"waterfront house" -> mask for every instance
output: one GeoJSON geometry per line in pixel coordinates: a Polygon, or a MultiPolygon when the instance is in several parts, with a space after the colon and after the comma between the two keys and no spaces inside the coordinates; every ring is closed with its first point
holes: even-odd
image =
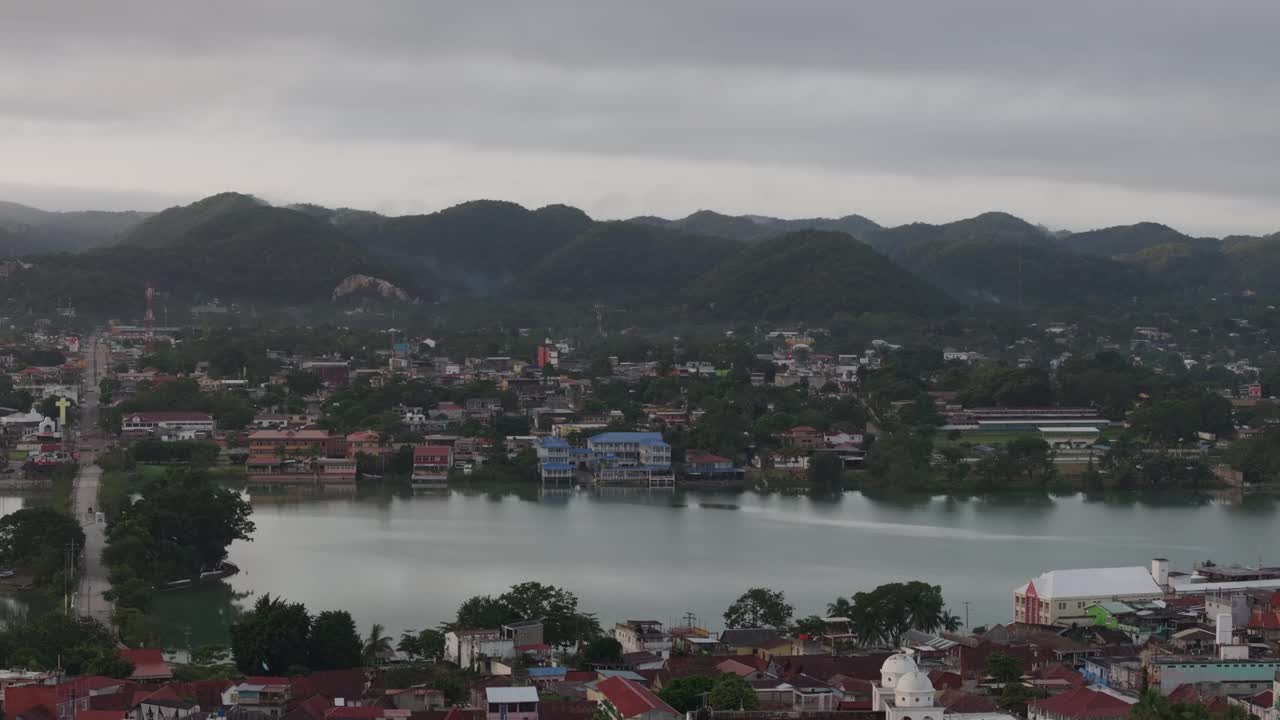
{"type": "Polygon", "coordinates": [[[448,445],[419,445],[414,448],[414,459],[413,472],[411,480],[414,485],[421,486],[443,487],[447,485],[448,473],[453,464],[453,448],[448,445]]]}
{"type": "Polygon", "coordinates": [[[382,434],[372,430],[364,430],[351,433],[346,436],[346,456],[352,460],[359,454],[375,456],[390,454],[392,447],[382,445],[382,434]]]}
{"type": "Polygon", "coordinates": [[[588,442],[596,483],[602,485],[636,485],[653,489],[674,488],[674,478],[671,462],[671,448],[658,432],[606,432],[591,437],[588,442]]]}
{"type": "Polygon", "coordinates": [[[536,450],[539,461],[539,469],[543,487],[572,487],[574,480],[574,471],[571,462],[571,448],[567,441],[560,437],[548,436],[539,439],[536,450]]]}
{"type": "Polygon", "coordinates": [[[695,450],[686,451],[684,471],[686,480],[691,482],[706,483],[732,483],[741,481],[743,473],[740,469],[736,468],[732,460],[706,452],[695,450]]]}
{"type": "Polygon", "coordinates": [[[249,483],[293,484],[320,484],[326,481],[349,485],[354,479],[354,462],[350,462],[349,473],[346,465],[333,472],[321,472],[318,461],[323,458],[344,458],[343,438],[331,436],[326,430],[259,430],[248,435],[249,452],[246,462],[246,473],[249,483]]]}

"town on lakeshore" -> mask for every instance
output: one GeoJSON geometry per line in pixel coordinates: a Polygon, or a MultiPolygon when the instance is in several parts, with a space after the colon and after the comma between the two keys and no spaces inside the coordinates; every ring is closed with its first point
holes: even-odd
{"type": "Polygon", "coordinates": [[[525,1],[430,0],[0,0],[0,720],[1280,720],[1280,1],[1237,0],[525,1]]]}
{"type": "Polygon", "coordinates": [[[738,329],[705,339],[596,334],[550,338],[520,327],[493,338],[457,330],[426,334],[354,324],[292,328],[252,320],[238,306],[194,305],[181,325],[156,322],[160,293],[150,286],[138,298],[141,321],[88,326],[72,311],[9,326],[2,417],[10,466],[3,480],[23,505],[0,520],[1,583],[30,609],[0,633],[4,716],[37,720],[177,720],[196,716],[315,720],[503,720],[708,717],[921,720],[1118,720],[1151,710],[1275,720],[1280,664],[1280,566],[1215,564],[1049,569],[1013,589],[1007,622],[973,627],[926,577],[859,588],[821,608],[793,608],[783,588],[750,587],[714,622],[622,618],[610,626],[582,608],[574,591],[533,581],[480,589],[437,628],[359,631],[348,610],[319,610],[266,592],[239,601],[224,644],[161,643],[152,614],[160,595],[191,593],[240,572],[230,545],[254,539],[253,503],[386,493],[409,496],[523,487],[543,498],[581,494],[674,494],[691,488],[828,495],[846,492],[972,496],[1012,493],[1214,492],[1226,503],[1276,489],[1272,377],[1244,362],[1153,366],[1144,358],[1163,333],[1135,326],[1131,341],[1074,352],[1084,331],[1066,323],[1030,323],[1011,351],[931,349],[875,340],[855,352],[823,328],[738,329]]]}

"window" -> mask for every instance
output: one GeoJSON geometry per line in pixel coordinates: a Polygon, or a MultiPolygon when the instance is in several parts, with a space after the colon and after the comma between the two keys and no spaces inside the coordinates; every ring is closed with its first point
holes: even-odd
{"type": "Polygon", "coordinates": [[[1061,610],[1065,610],[1066,608],[1066,603],[1064,602],[1059,602],[1058,605],[1058,609],[1061,610]]]}

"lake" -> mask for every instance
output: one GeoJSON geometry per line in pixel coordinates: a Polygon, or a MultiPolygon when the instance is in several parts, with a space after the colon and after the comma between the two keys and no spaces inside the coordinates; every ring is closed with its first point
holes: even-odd
{"type": "Polygon", "coordinates": [[[852,491],[830,499],[748,492],[605,496],[582,492],[565,498],[455,492],[440,496],[339,498],[292,500],[254,498],[255,540],[233,545],[230,558],[244,570],[227,583],[163,596],[156,613],[169,643],[223,641],[237,605],[251,604],[254,594],[269,593],[305,603],[311,611],[349,609],[362,629],[381,621],[393,634],[447,622],[465,597],[500,593],[512,583],[533,579],[562,586],[579,594],[582,609],[596,614],[606,628],[627,617],[673,623],[692,612],[703,625],[718,629],[724,609],[746,588],[759,585],[784,590],[798,615],[823,614],[827,601],[887,582],[918,579],[941,585],[950,608],[963,618],[967,601],[972,625],[1010,620],[1012,588],[1046,569],[1145,564],[1154,556],[1168,557],[1176,570],[1209,558],[1221,563],[1279,561],[1280,531],[1275,498],[1257,497],[1234,502],[1192,498],[1090,499],[1083,496],[1009,496],[964,500],[942,498],[874,499],[852,491]]]}

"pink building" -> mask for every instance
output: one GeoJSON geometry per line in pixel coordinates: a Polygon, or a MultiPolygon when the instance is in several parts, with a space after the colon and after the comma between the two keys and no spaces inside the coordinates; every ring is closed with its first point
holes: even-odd
{"type": "Polygon", "coordinates": [[[446,485],[448,473],[453,463],[453,447],[446,445],[421,445],[414,448],[414,465],[412,477],[412,483],[422,485],[446,485]]]}

